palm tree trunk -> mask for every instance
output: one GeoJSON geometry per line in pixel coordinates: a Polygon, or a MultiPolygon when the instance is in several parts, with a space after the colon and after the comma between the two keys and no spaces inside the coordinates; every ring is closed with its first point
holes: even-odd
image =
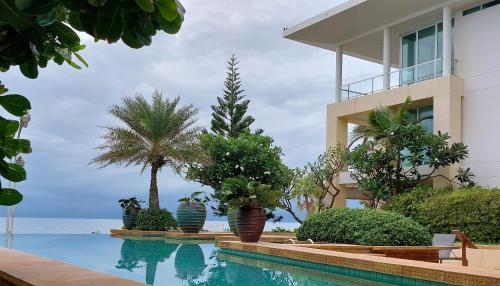
{"type": "Polygon", "coordinates": [[[149,195],[149,207],[152,208],[160,208],[159,201],[158,189],[157,184],[157,175],[159,167],[158,168],[157,164],[153,163],[152,165],[151,172],[150,186],[149,195]]]}

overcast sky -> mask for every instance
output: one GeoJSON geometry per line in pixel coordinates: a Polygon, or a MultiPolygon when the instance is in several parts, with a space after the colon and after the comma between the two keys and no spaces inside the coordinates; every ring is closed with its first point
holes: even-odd
{"type": "MultiPolygon", "coordinates": [[[[149,182],[149,172],[141,175],[138,167],[113,166],[103,169],[86,165],[97,153],[93,148],[100,143],[101,126],[118,123],[106,113],[111,105],[120,103],[122,97],[140,93],[147,97],[157,88],[170,97],[181,96],[183,104],[195,104],[200,110],[199,125],[209,126],[210,119],[210,105],[215,103],[217,96],[221,96],[227,60],[233,52],[237,55],[246,97],[251,100],[249,112],[255,119],[254,128],[261,128],[275,139],[275,143],[283,148],[285,162],[291,167],[301,166],[314,159],[325,149],[325,132],[326,104],[331,103],[334,97],[335,53],[281,38],[283,27],[290,26],[331,8],[344,0],[325,0],[305,1],[291,0],[269,1],[259,0],[249,1],[219,0],[208,1],[182,0],[187,11],[183,27],[177,35],[158,34],[153,40],[152,46],[137,50],[131,49],[120,43],[109,45],[103,42],[95,43],[88,37],[81,37],[88,47],[81,53],[91,66],[77,71],[66,65],[60,66],[53,64],[41,71],[37,80],[26,79],[14,68],[0,76],[11,92],[23,94],[32,101],[32,121],[22,136],[32,141],[33,153],[25,156],[28,180],[17,186],[24,195],[24,201],[16,208],[16,215],[23,217],[58,217],[117,218],[121,216],[117,200],[124,197],[136,196],[147,201],[149,182]]],[[[174,212],[179,197],[201,188],[198,184],[185,181],[165,168],[159,177],[160,204],[174,212]]],[[[347,57],[344,61],[344,80],[349,81],[381,73],[376,65],[347,57]]]]}

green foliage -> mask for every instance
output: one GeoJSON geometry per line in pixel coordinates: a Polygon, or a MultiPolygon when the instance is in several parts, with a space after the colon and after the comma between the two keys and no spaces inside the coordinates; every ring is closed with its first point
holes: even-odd
{"type": "Polygon", "coordinates": [[[22,73],[29,78],[36,78],[38,74],[38,67],[44,68],[51,60],[60,65],[65,62],[77,69],[82,68],[73,60],[75,56],[84,66],[88,65],[78,53],[86,46],[81,44],[80,39],[75,30],[87,33],[96,40],[105,40],[109,43],[114,43],[121,39],[128,47],[136,48],[151,45],[152,37],[160,30],[173,34],[179,30],[183,21],[184,10],[181,4],[175,0],[58,0],[40,0],[32,1],[4,0],[0,3],[0,46],[0,70],[6,71],[12,66],[19,66],[22,73]]]}
{"type": "Polygon", "coordinates": [[[177,223],[175,219],[170,212],[164,209],[156,208],[149,208],[140,210],[137,216],[135,229],[139,230],[148,231],[163,231],[177,228],[177,223]]]}
{"type": "Polygon", "coordinates": [[[386,205],[382,206],[384,210],[396,212],[410,218],[417,219],[420,205],[426,200],[440,194],[444,193],[448,193],[452,191],[452,187],[439,188],[433,189],[432,185],[422,185],[414,188],[410,191],[394,196],[390,198],[386,205]]]}
{"type": "Polygon", "coordinates": [[[227,203],[229,207],[233,208],[250,207],[260,207],[269,209],[273,209],[279,206],[279,199],[282,193],[278,190],[273,190],[270,185],[261,184],[260,182],[250,181],[243,177],[239,177],[237,178],[229,178],[225,180],[222,189],[222,200],[227,203]]]}
{"type": "Polygon", "coordinates": [[[130,197],[132,198],[124,199],[120,199],[118,202],[120,203],[120,207],[123,209],[125,209],[131,207],[136,209],[139,210],[142,208],[141,205],[144,201],[137,200],[137,198],[135,197],[130,197]]]}
{"type": "Polygon", "coordinates": [[[197,192],[193,192],[190,196],[185,196],[185,197],[178,200],[178,202],[189,203],[206,203],[209,201],[208,197],[200,198],[200,195],[204,193],[205,192],[199,191],[195,191],[197,192]]]}
{"type": "MultiPolygon", "coordinates": [[[[31,144],[29,140],[16,138],[16,133],[19,132],[21,120],[13,120],[0,117],[0,174],[3,178],[16,183],[26,180],[26,172],[23,166],[16,163],[10,163],[14,160],[16,160],[21,153],[31,153],[31,144]]],[[[0,81],[0,105],[9,113],[15,116],[25,116],[31,108],[30,101],[23,96],[18,94],[6,94],[8,90],[0,81]]],[[[0,205],[10,206],[19,203],[23,197],[17,190],[10,188],[3,188],[0,180],[0,205]]]]}
{"type": "Polygon", "coordinates": [[[179,106],[180,98],[178,97],[172,100],[164,99],[161,93],[154,91],[151,105],[141,94],[132,98],[127,97],[123,99],[123,106],[116,105],[111,108],[110,113],[124,123],[125,127],[110,126],[105,127],[106,131],[102,137],[106,141],[97,148],[102,154],[90,162],[104,167],[112,164],[137,165],[142,166],[142,171],[151,166],[151,174],[149,206],[159,208],[157,181],[157,172],[164,166],[170,167],[178,173],[184,165],[200,159],[202,153],[198,145],[199,133],[201,129],[195,125],[198,111],[193,105],[179,106]]]}
{"type": "MultiPolygon", "coordinates": [[[[450,143],[450,135],[441,133],[429,134],[419,123],[408,120],[406,109],[411,102],[408,98],[404,104],[394,114],[386,107],[380,107],[369,115],[369,125],[355,129],[355,138],[362,138],[363,142],[357,146],[348,155],[348,165],[352,169],[351,176],[357,181],[359,190],[367,195],[370,199],[370,206],[377,207],[380,202],[387,200],[392,196],[408,190],[432,178],[438,169],[452,165],[468,157],[467,147],[462,143],[450,143]],[[422,168],[425,164],[428,168],[422,168]]],[[[470,174],[466,176],[461,176],[460,180],[471,180],[470,174]]],[[[447,178],[451,181],[454,178],[447,178]]]]}
{"type": "Polygon", "coordinates": [[[249,100],[243,100],[245,96],[241,95],[244,91],[241,87],[241,82],[237,65],[238,63],[234,55],[229,59],[227,68],[228,70],[226,79],[224,83],[225,86],[223,98],[217,96],[218,106],[212,105],[211,107],[213,111],[211,123],[211,129],[215,134],[222,135],[226,137],[237,137],[242,133],[249,130],[250,125],[254,122],[254,118],[250,116],[245,115],[248,108],[249,100]]]}
{"type": "Polygon", "coordinates": [[[340,192],[340,189],[335,185],[335,181],[343,170],[344,172],[347,166],[348,150],[343,146],[339,144],[338,145],[330,147],[327,151],[319,156],[316,161],[307,164],[306,170],[314,183],[321,191],[320,195],[318,199],[319,205],[318,204],[319,211],[325,207],[332,208],[336,197],[340,192]],[[326,200],[328,200],[330,204],[325,205],[326,200]]]}
{"type": "Polygon", "coordinates": [[[396,213],[374,209],[328,209],[318,213],[307,219],[299,228],[297,232],[297,239],[302,240],[311,239],[318,242],[342,243],[351,244],[381,246],[402,246],[406,245],[410,246],[427,245],[431,245],[431,235],[427,229],[411,219],[396,213]]]}
{"type": "Polygon", "coordinates": [[[427,226],[433,233],[449,233],[453,230],[457,229],[462,231],[473,241],[487,243],[500,243],[500,189],[482,189],[478,187],[466,188],[451,192],[447,192],[428,198],[421,203],[418,208],[417,220],[422,224],[427,226]]]}
{"type": "Polygon", "coordinates": [[[298,209],[302,211],[306,211],[306,217],[308,217],[319,210],[320,198],[322,191],[320,187],[315,182],[311,174],[304,169],[298,168],[292,170],[288,170],[283,174],[286,183],[283,187],[280,199],[281,208],[290,213],[297,222],[302,223],[303,221],[295,212],[293,205],[295,204],[298,209]]]}
{"type": "Polygon", "coordinates": [[[201,134],[201,147],[205,152],[207,159],[205,162],[199,162],[190,164],[188,169],[186,179],[194,181],[212,187],[214,190],[213,198],[219,203],[218,208],[214,211],[218,215],[225,215],[227,210],[225,202],[221,201],[222,197],[221,191],[224,181],[229,178],[243,177],[250,181],[258,182],[262,184],[268,185],[274,190],[280,190],[285,183],[284,173],[287,169],[281,160],[281,148],[273,145],[273,139],[268,136],[246,132],[237,137],[233,137],[225,138],[224,136],[205,133],[201,134]]]}

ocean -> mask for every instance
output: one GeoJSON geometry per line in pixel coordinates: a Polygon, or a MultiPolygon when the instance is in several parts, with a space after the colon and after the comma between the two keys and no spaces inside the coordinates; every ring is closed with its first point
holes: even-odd
{"type": "MultiPolygon", "coordinates": [[[[16,217],[14,220],[14,234],[87,234],[96,233],[109,234],[111,229],[117,229],[121,228],[123,224],[121,219],[95,219],[73,218],[34,218],[16,217]]],[[[207,221],[205,224],[204,229],[211,231],[221,231],[228,230],[229,228],[227,221],[207,221]]],[[[300,223],[286,222],[280,222],[276,223],[266,222],[265,231],[270,231],[274,228],[279,227],[291,230],[299,227],[300,223]]],[[[0,217],[0,234],[5,234],[6,224],[6,217],[0,217]]]]}

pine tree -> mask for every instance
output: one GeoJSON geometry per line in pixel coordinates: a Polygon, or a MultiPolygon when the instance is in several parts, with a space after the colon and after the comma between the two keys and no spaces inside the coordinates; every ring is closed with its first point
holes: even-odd
{"type": "Polygon", "coordinates": [[[254,118],[246,115],[246,114],[250,100],[244,99],[245,95],[241,95],[244,91],[241,87],[241,82],[238,71],[236,56],[233,54],[228,62],[227,70],[227,77],[224,83],[225,86],[223,98],[217,96],[218,106],[213,105],[211,106],[212,110],[211,130],[215,133],[227,137],[236,137],[243,132],[249,129],[250,125],[254,122],[254,118]]]}

